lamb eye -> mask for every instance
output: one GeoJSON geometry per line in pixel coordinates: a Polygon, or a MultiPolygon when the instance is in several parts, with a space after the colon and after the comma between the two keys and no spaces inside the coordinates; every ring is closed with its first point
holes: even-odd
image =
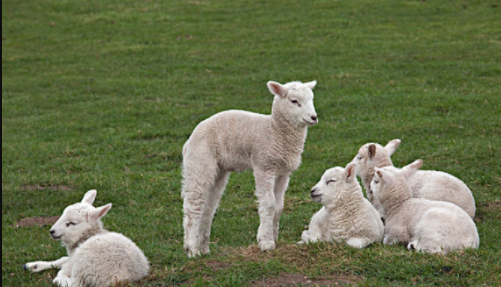
{"type": "Polygon", "coordinates": [[[374,183],[377,184],[380,182],[378,180],[374,180],[374,183]]]}
{"type": "Polygon", "coordinates": [[[358,156],[357,159],[360,160],[362,159],[362,156],[358,156]]]}
{"type": "Polygon", "coordinates": [[[336,182],[336,180],[328,180],[327,183],[328,184],[336,182]]]}
{"type": "Polygon", "coordinates": [[[67,227],[77,225],[77,223],[73,222],[67,222],[66,225],[67,227]]]}
{"type": "Polygon", "coordinates": [[[302,105],[296,100],[290,100],[292,104],[294,104],[300,107],[302,105]]]}

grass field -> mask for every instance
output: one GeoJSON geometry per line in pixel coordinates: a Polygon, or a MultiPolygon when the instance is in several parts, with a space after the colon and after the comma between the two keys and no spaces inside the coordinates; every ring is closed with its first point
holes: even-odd
{"type": "Polygon", "coordinates": [[[56,270],[33,275],[22,270],[21,265],[32,260],[56,259],[66,252],[48,236],[49,227],[15,227],[20,219],[60,215],[65,206],[80,200],[86,190],[98,189],[97,205],[113,202],[113,208],[103,221],[108,229],[129,235],[143,249],[153,265],[149,277],[133,286],[256,286],[352,284],[362,286],[501,286],[501,163],[501,4],[497,1],[363,1],[229,1],[144,1],[2,0],[2,286],[50,286],[56,270]],[[423,169],[440,169],[462,178],[474,192],[477,208],[476,221],[481,241],[481,248],[444,256],[419,254],[398,246],[373,245],[358,251],[339,244],[294,245],[319,205],[310,201],[309,191],[328,167],[349,163],[362,144],[371,141],[385,143],[397,137],[404,142],[392,158],[398,167],[420,158],[424,159],[423,169]],[[309,130],[301,167],[293,173],[288,191],[277,251],[259,253],[255,238],[259,222],[251,172],[232,175],[213,224],[211,255],[190,261],[182,249],[181,148],[199,121],[226,109],[242,109],[269,114],[273,98],[266,88],[266,81],[318,80],[315,101],[320,123],[309,130]]]}

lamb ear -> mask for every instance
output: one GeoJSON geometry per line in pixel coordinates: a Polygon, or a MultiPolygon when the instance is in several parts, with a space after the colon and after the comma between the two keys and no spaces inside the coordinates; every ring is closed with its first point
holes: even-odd
{"type": "Polygon", "coordinates": [[[376,154],[376,145],[374,144],[370,144],[368,147],[369,158],[372,159],[376,154]]]}
{"type": "Polygon", "coordinates": [[[388,152],[389,156],[390,156],[394,153],[401,143],[401,140],[399,139],[395,139],[393,140],[392,140],[384,147],[387,152],[388,152]]]}
{"type": "Polygon", "coordinates": [[[317,83],[317,81],[315,80],[310,82],[304,83],[308,88],[310,88],[312,90],[316,87],[317,83]]]}
{"type": "Polygon", "coordinates": [[[356,176],[356,170],[357,164],[355,163],[349,163],[345,168],[346,183],[347,182],[352,182],[355,180],[356,176]]]}
{"type": "Polygon", "coordinates": [[[268,88],[272,94],[279,96],[283,98],[286,97],[287,93],[287,89],[284,86],[277,82],[271,81],[270,80],[267,84],[268,88]]]}
{"type": "Polygon", "coordinates": [[[385,182],[387,182],[387,183],[391,181],[392,177],[391,173],[383,169],[377,168],[376,167],[375,172],[380,179],[385,182]]]}
{"type": "Polygon", "coordinates": [[[97,195],[97,191],[94,189],[90,190],[84,195],[84,196],[81,202],[82,203],[86,203],[92,205],[94,202],[97,195]]]}
{"type": "Polygon", "coordinates": [[[93,210],[88,212],[87,217],[88,215],[88,220],[94,221],[99,219],[106,215],[109,210],[111,209],[112,205],[111,203],[107,204],[107,205],[96,208],[93,210]]]}
{"type": "Polygon", "coordinates": [[[423,164],[423,160],[422,159],[418,159],[412,163],[402,168],[402,172],[408,177],[413,175],[413,174],[417,172],[422,165],[423,164]]]}

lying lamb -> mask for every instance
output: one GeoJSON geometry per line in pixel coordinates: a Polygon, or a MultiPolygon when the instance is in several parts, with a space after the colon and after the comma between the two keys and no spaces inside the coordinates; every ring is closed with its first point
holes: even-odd
{"type": "MultiPolygon", "coordinates": [[[[475,214],[475,202],[471,191],[460,179],[444,172],[438,171],[430,171],[420,170],[410,179],[410,183],[412,191],[412,197],[432,200],[445,201],[456,204],[467,212],[469,216],[473,218],[475,214]]],[[[378,202],[374,200],[370,186],[370,184],[374,176],[375,167],[381,168],[387,166],[394,166],[390,158],[402,141],[396,139],[391,141],[384,147],[376,143],[369,143],[362,146],[353,161],[358,164],[357,175],[361,177],[368,198],[381,214],[381,209],[378,202]]]]}
{"type": "Polygon", "coordinates": [[[349,245],[356,248],[363,248],[374,242],[380,242],[383,238],[384,232],[384,228],[378,213],[368,200],[364,198],[361,187],[355,177],[356,163],[349,163],[346,168],[338,167],[327,170],[322,177],[320,181],[311,191],[311,198],[315,201],[320,203],[325,206],[313,216],[308,230],[304,231],[302,235],[302,243],[306,243],[319,241],[338,242],[345,241],[349,245]]]}
{"type": "Polygon", "coordinates": [[[183,148],[183,184],[182,197],[184,201],[184,249],[190,257],[209,253],[209,243],[211,223],[219,201],[227,183],[230,172],[235,171],[253,170],[259,207],[260,223],[257,238],[260,248],[264,251],[274,249],[276,240],[278,240],[279,222],[283,207],[284,195],[287,188],[291,172],[298,168],[300,164],[308,127],[318,123],[317,115],[314,106],[312,89],[316,86],[316,81],[305,83],[293,82],[283,85],[271,81],[267,84],[271,93],[275,95],[271,115],[264,115],[236,110],[221,112],[200,123],[195,129],[183,148]]]}
{"type": "Polygon", "coordinates": [[[408,181],[417,171],[422,164],[422,160],[418,160],[400,170],[393,167],[376,168],[376,172],[370,188],[381,205],[386,224],[384,244],[394,244],[399,242],[407,244],[407,248],[429,253],[447,252],[467,248],[479,248],[479,238],[475,224],[465,211],[452,203],[411,197],[411,188],[408,181]]]}
{"type": "Polygon", "coordinates": [[[92,206],[97,194],[96,190],[89,190],[81,202],[67,207],[60,218],[51,229],[50,233],[53,239],[62,241],[67,249],[68,257],[63,257],[58,260],[50,262],[41,261],[27,263],[24,268],[33,272],[38,272],[53,268],[61,269],[53,282],[59,286],[76,287],[105,287],[114,285],[121,282],[137,281],[144,277],[148,274],[149,264],[142,251],[128,238],[121,234],[105,231],[100,219],[111,209],[111,204],[96,208],[92,206]]]}

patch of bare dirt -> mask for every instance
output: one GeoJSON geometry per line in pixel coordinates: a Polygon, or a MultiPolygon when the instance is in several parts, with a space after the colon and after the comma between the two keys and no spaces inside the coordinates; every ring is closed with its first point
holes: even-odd
{"type": "Polygon", "coordinates": [[[262,252],[257,245],[251,245],[247,247],[238,248],[226,254],[247,262],[261,262],[271,260],[277,260],[291,264],[299,269],[300,271],[308,269],[312,265],[317,265],[326,258],[336,258],[335,262],[328,261],[328,265],[332,268],[338,266],[342,266],[350,263],[351,259],[347,254],[346,248],[342,248],[342,244],[332,243],[319,244],[322,251],[321,253],[310,253],[309,248],[319,248],[317,247],[310,247],[305,244],[301,245],[295,244],[284,244],[279,242],[275,250],[268,252],[262,252]]]}
{"type": "Polygon", "coordinates": [[[208,260],[210,261],[206,261],[206,266],[210,267],[213,271],[215,271],[227,269],[233,266],[233,264],[226,262],[219,261],[215,260],[208,260]]]}
{"type": "Polygon", "coordinates": [[[477,209],[477,213],[474,219],[475,223],[482,223],[487,215],[486,213],[494,212],[497,219],[501,221],[501,200],[497,199],[491,202],[487,202],[479,204],[477,209]]]}
{"type": "Polygon", "coordinates": [[[252,282],[252,286],[274,287],[291,286],[299,286],[297,285],[306,286],[343,286],[355,284],[362,279],[352,275],[331,275],[320,278],[313,279],[299,273],[290,274],[288,273],[282,273],[279,277],[266,279],[252,282]]]}
{"type": "Polygon", "coordinates": [[[489,210],[501,210],[501,200],[497,199],[496,200],[492,202],[488,202],[481,205],[483,207],[489,210]]]}
{"type": "Polygon", "coordinates": [[[23,185],[21,189],[33,191],[34,190],[43,190],[62,191],[69,191],[73,189],[71,186],[66,185],[50,184],[51,183],[47,184],[27,185],[23,185]]]}
{"type": "Polygon", "coordinates": [[[14,226],[18,228],[25,227],[29,227],[38,226],[40,227],[51,226],[61,217],[59,216],[51,216],[47,217],[40,217],[26,218],[19,221],[18,220],[17,224],[14,226]]]}

